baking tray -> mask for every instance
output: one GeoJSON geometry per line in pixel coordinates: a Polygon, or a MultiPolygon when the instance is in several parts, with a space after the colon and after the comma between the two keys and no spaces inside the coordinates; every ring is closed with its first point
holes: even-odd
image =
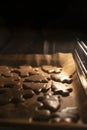
{"type": "Polygon", "coordinates": [[[0,55],[0,65],[4,65],[14,67],[22,65],[30,65],[34,67],[38,67],[42,65],[52,65],[61,66],[63,67],[63,71],[67,73],[68,75],[72,75],[73,81],[71,84],[72,88],[73,88],[73,92],[68,96],[63,98],[62,108],[61,109],[68,107],[76,107],[76,106],[80,109],[78,109],[80,117],[79,121],[77,123],[73,123],[59,122],[60,123],[56,122],[51,123],[45,122],[36,121],[32,122],[29,122],[29,120],[23,119],[4,119],[0,118],[0,126],[4,126],[9,127],[7,126],[14,127],[19,127],[23,129],[27,128],[36,129],[36,128],[43,129],[59,129],[57,128],[66,129],[70,129],[70,128],[74,129],[78,129],[82,128],[87,129],[87,125],[85,120],[87,104],[87,98],[85,94],[82,86],[78,77],[76,70],[75,63],[73,57],[71,53],[55,53],[57,54],[48,55],[50,54],[44,55],[39,54],[27,55],[21,55],[23,54],[17,55],[0,55]]]}

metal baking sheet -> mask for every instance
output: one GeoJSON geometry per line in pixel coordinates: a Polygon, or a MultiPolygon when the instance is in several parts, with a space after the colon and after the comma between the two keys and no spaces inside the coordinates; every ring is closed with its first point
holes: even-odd
{"type": "Polygon", "coordinates": [[[31,55],[0,55],[0,65],[5,65],[14,67],[22,65],[30,65],[34,67],[38,67],[42,65],[57,65],[55,66],[61,65],[63,67],[63,71],[65,71],[68,75],[72,75],[73,79],[72,85],[73,91],[69,96],[63,98],[62,108],[61,109],[68,107],[73,107],[77,106],[79,108],[79,112],[80,118],[78,122],[76,123],[64,123],[66,122],[54,123],[42,122],[38,121],[34,122],[29,122],[28,120],[22,119],[4,119],[0,118],[0,126],[9,126],[11,127],[18,126],[22,128],[29,128],[34,129],[38,128],[45,129],[64,128],[65,129],[70,128],[74,129],[87,128],[87,126],[84,119],[87,114],[86,110],[87,106],[87,98],[84,92],[78,77],[77,74],[75,65],[73,57],[71,53],[55,53],[57,54],[48,55],[50,54],[46,55],[35,54],[31,55]]]}

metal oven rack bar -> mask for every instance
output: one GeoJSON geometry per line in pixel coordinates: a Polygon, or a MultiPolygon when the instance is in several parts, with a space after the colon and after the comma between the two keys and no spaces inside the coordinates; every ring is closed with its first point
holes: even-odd
{"type": "Polygon", "coordinates": [[[77,41],[77,45],[76,46],[73,55],[74,53],[74,58],[76,63],[77,73],[83,87],[85,91],[86,96],[87,94],[87,48],[86,44],[82,41],[77,41]]]}

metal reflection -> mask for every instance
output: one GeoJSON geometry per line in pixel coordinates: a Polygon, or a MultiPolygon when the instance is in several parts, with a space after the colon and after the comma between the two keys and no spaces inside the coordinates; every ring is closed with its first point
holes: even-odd
{"type": "Polygon", "coordinates": [[[50,42],[46,40],[45,39],[43,46],[43,53],[46,54],[54,54],[56,50],[56,46],[55,42],[51,41],[53,42],[50,42]]]}
{"type": "Polygon", "coordinates": [[[79,78],[83,87],[85,91],[86,96],[87,94],[87,48],[86,44],[82,41],[81,42],[79,41],[78,40],[77,45],[74,52],[74,58],[76,63],[77,71],[79,78]]]}

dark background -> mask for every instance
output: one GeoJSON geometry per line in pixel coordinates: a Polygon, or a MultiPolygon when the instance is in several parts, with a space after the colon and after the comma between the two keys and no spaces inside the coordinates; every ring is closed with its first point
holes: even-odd
{"type": "Polygon", "coordinates": [[[74,1],[68,0],[61,0],[55,1],[28,1],[27,4],[24,0],[19,3],[13,2],[14,1],[7,3],[0,3],[0,54],[18,54],[23,53],[21,54],[32,53],[53,53],[53,47],[55,42],[55,48],[54,52],[70,52],[74,49],[77,38],[78,39],[85,41],[87,44],[87,6],[86,1],[82,1],[78,0],[74,1]],[[46,51],[43,51],[46,45],[46,51]]]}
{"type": "Polygon", "coordinates": [[[86,29],[87,27],[87,7],[86,2],[78,0],[74,1],[60,0],[62,1],[57,0],[59,1],[51,1],[47,2],[43,1],[28,1],[27,3],[23,1],[24,2],[16,3],[17,2],[1,3],[0,6],[0,10],[1,22],[6,25],[13,26],[31,26],[35,28],[43,28],[49,26],[54,26],[64,28],[86,29]]]}

